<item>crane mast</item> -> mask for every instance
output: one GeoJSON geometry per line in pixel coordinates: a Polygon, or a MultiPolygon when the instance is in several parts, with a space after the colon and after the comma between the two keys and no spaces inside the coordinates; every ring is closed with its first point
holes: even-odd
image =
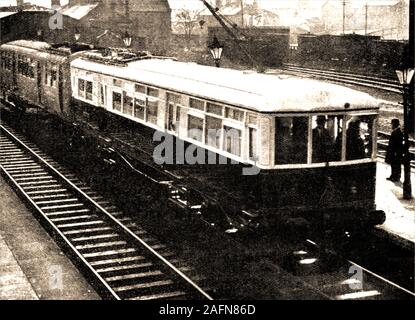
{"type": "MultiPolygon", "coordinates": [[[[212,14],[219,23],[235,42],[240,50],[247,56],[252,66],[257,66],[256,62],[252,56],[239,42],[243,39],[229,27],[224,20],[218,13],[216,9],[211,6],[206,0],[200,0],[207,8],[212,14]]],[[[243,38],[246,38],[245,34],[243,38]]],[[[236,28],[235,26],[232,27],[236,28]]]]}

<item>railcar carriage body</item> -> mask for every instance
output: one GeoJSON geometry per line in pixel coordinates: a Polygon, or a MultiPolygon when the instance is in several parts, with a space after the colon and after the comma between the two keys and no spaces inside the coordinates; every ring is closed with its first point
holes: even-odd
{"type": "Polygon", "coordinates": [[[2,90],[3,97],[19,106],[32,107],[44,109],[45,111],[67,117],[70,112],[71,95],[70,76],[70,60],[73,56],[73,52],[86,49],[85,46],[76,49],[63,45],[53,45],[43,42],[23,40],[17,40],[0,46],[0,83],[2,90]]]}
{"type": "Polygon", "coordinates": [[[245,215],[261,217],[263,222],[272,224],[275,218],[283,215],[316,217],[320,219],[353,219],[366,216],[375,209],[376,143],[377,101],[369,95],[337,85],[283,75],[279,76],[214,68],[188,63],[182,63],[169,59],[147,58],[123,61],[122,57],[106,59],[99,51],[92,51],[71,62],[71,81],[73,98],[78,108],[87,108],[124,118],[138,124],[148,154],[153,155],[160,142],[153,141],[154,132],[163,133],[174,138],[174,164],[169,167],[185,174],[202,189],[209,190],[232,216],[245,215]],[[178,140],[186,147],[195,146],[208,152],[208,156],[195,161],[196,150],[189,153],[191,159],[178,155],[178,140]]]}

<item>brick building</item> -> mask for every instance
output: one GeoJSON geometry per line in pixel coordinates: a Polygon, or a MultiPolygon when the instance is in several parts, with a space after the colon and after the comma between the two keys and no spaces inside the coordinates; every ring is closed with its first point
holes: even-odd
{"type": "MultiPolygon", "coordinates": [[[[17,39],[41,39],[51,42],[73,42],[75,33],[81,33],[78,41],[106,47],[124,47],[123,36],[126,31],[132,36],[131,48],[139,50],[149,50],[156,54],[164,54],[169,47],[171,32],[171,10],[167,0],[69,0],[69,2],[56,11],[45,8],[27,8],[20,3],[15,7],[2,8],[5,12],[0,15],[0,21],[2,29],[0,41],[5,42],[17,39]],[[41,29],[41,36],[37,33],[41,29]]],[[[60,0],[50,0],[50,6],[60,6],[60,0]]]]}

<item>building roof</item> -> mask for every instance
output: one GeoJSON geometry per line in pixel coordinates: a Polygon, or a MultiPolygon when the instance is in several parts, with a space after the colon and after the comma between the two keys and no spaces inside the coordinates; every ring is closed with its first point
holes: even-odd
{"type": "Polygon", "coordinates": [[[130,6],[130,11],[134,12],[135,11],[156,12],[170,12],[171,10],[168,0],[142,0],[136,1],[138,0],[133,0],[129,2],[130,6]]]}
{"type": "Polygon", "coordinates": [[[105,64],[79,57],[71,62],[72,67],[103,74],[123,79],[152,85],[204,98],[221,102],[259,112],[299,112],[343,110],[346,102],[350,103],[352,109],[375,108],[378,104],[377,100],[365,93],[337,85],[314,80],[289,76],[268,75],[222,68],[221,69],[190,63],[186,63],[163,59],[150,59],[131,62],[124,66],[105,64]]]}
{"type": "Polygon", "coordinates": [[[94,3],[92,4],[76,5],[68,7],[63,8],[61,12],[64,15],[68,16],[77,20],[81,19],[87,15],[94,9],[98,6],[98,3],[94,3]]]}

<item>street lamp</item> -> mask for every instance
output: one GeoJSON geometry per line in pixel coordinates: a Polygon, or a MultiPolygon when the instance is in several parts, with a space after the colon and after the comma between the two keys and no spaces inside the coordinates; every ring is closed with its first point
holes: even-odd
{"type": "Polygon", "coordinates": [[[75,41],[79,41],[81,35],[79,30],[80,29],[76,28],[75,29],[74,35],[75,41]]]}
{"type": "Polygon", "coordinates": [[[128,31],[125,31],[125,32],[122,39],[126,47],[130,47],[132,42],[132,37],[133,36],[129,35],[128,31]]]}
{"type": "Polygon", "coordinates": [[[409,118],[409,109],[408,105],[410,84],[412,80],[414,73],[414,68],[404,68],[396,70],[397,78],[398,76],[399,81],[403,88],[402,92],[403,94],[404,120],[404,172],[403,195],[403,199],[412,199],[411,181],[410,160],[409,147],[408,128],[410,119],[409,118]]]}
{"type": "Polygon", "coordinates": [[[213,41],[208,47],[212,55],[215,62],[216,67],[220,67],[220,62],[224,46],[221,44],[219,42],[216,36],[214,34],[213,41]]]}

